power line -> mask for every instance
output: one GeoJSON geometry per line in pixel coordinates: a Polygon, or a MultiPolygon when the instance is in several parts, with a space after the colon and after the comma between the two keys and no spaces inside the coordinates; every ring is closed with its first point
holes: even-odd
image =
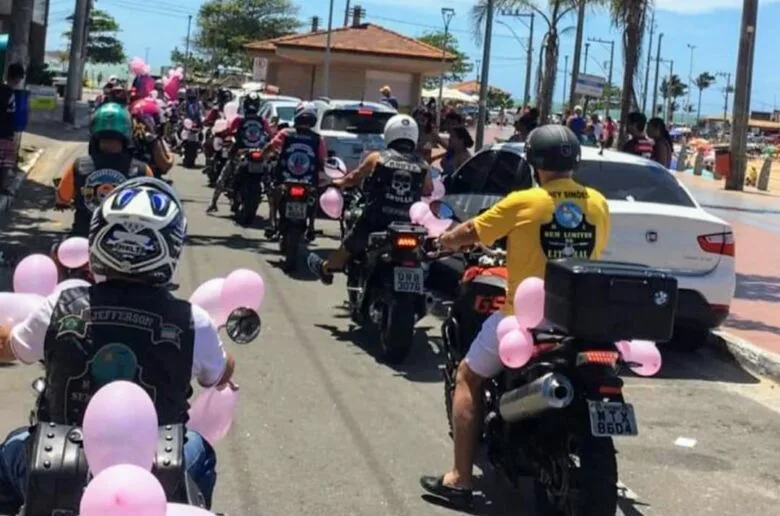
{"type": "MultiPolygon", "coordinates": [[[[381,21],[401,24],[411,26],[439,31],[441,31],[443,27],[434,25],[416,23],[398,19],[372,15],[371,14],[370,18],[381,21]]],[[[457,29],[450,29],[450,32],[466,34],[473,36],[473,32],[467,30],[457,29]]],[[[513,36],[501,34],[494,34],[494,37],[514,40],[513,36]]]]}

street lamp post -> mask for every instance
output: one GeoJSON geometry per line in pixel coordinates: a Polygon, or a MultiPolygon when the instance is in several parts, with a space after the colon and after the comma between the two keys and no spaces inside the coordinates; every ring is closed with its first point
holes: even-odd
{"type": "Polygon", "coordinates": [[[655,19],[655,11],[653,8],[650,26],[650,30],[647,61],[645,74],[645,78],[643,86],[642,101],[642,112],[647,113],[647,104],[649,85],[651,62],[652,64],[652,52],[654,32],[656,28],[655,19]]]}
{"type": "Polygon", "coordinates": [[[583,74],[587,74],[587,68],[589,52],[590,43],[586,42],[584,46],[585,47],[584,58],[583,70],[583,74]]]}
{"type": "Polygon", "coordinates": [[[329,95],[329,81],[330,75],[331,53],[332,29],[334,5],[334,0],[330,0],[328,24],[326,42],[326,48],[324,64],[323,92],[323,96],[328,97],[329,95]]]}
{"type": "Polygon", "coordinates": [[[729,97],[731,90],[731,78],[732,74],[724,72],[719,72],[715,74],[718,77],[725,77],[727,81],[724,90],[724,109],[723,114],[724,122],[726,122],[728,117],[728,105],[729,97]]]}
{"type": "MultiPolygon", "coordinates": [[[[524,105],[530,105],[530,91],[532,71],[533,61],[533,46],[535,13],[530,13],[522,12],[518,9],[512,10],[504,9],[500,11],[500,15],[505,16],[519,18],[530,17],[528,45],[526,45],[526,72],[524,88],[524,105]]],[[[510,30],[515,38],[523,45],[520,39],[508,25],[501,23],[510,30]]]]}
{"type": "Polygon", "coordinates": [[[607,94],[605,112],[605,116],[609,117],[610,111],[610,106],[612,82],[613,75],[614,53],[614,40],[605,40],[598,38],[589,38],[588,41],[593,42],[610,45],[610,53],[609,68],[607,82],[606,92],[607,94]]]}
{"type": "Polygon", "coordinates": [[[689,74],[688,83],[688,87],[687,104],[690,109],[691,103],[691,91],[694,84],[693,72],[694,60],[694,50],[697,48],[696,45],[691,44],[687,44],[687,46],[690,50],[689,74]]]}
{"type": "Polygon", "coordinates": [[[485,123],[487,116],[487,102],[490,60],[493,24],[495,5],[495,0],[487,0],[486,6],[485,30],[483,47],[482,66],[480,82],[478,119],[477,123],[475,143],[475,149],[478,150],[483,146],[484,138],[485,123]]]}
{"type": "Polygon", "coordinates": [[[652,100],[653,100],[651,112],[651,117],[655,117],[657,110],[658,84],[660,68],[661,56],[661,49],[664,32],[659,34],[656,56],[655,78],[654,83],[653,93],[652,100]]]}
{"type": "Polygon", "coordinates": [[[451,21],[455,14],[454,8],[443,7],[441,10],[442,17],[444,25],[444,40],[442,44],[442,58],[440,78],[440,83],[437,104],[436,128],[441,128],[442,101],[446,64],[446,53],[449,35],[449,26],[451,21]]]}
{"type": "Polygon", "coordinates": [[[565,55],[564,77],[563,78],[563,89],[562,108],[562,112],[565,112],[566,98],[567,91],[567,87],[568,69],[569,55],[565,55]]]}

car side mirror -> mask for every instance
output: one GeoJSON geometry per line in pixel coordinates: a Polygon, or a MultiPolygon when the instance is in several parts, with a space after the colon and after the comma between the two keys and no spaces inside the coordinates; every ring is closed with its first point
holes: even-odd
{"type": "Polygon", "coordinates": [[[225,328],[229,338],[234,342],[238,344],[248,344],[257,338],[261,329],[261,320],[259,314],[254,310],[250,308],[239,308],[230,313],[225,326],[225,328]]]}
{"type": "Polygon", "coordinates": [[[437,218],[442,219],[455,219],[455,212],[453,208],[445,202],[438,200],[431,202],[429,206],[431,211],[437,218]]]}

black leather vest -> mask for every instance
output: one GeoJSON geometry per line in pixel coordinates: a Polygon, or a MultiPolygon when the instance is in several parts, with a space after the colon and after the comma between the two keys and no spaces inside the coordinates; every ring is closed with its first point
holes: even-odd
{"type": "Polygon", "coordinates": [[[392,221],[408,221],[410,206],[421,199],[424,183],[428,170],[428,165],[421,157],[411,153],[407,154],[388,149],[380,152],[379,161],[367,183],[367,195],[366,206],[367,214],[375,220],[392,221]]]}
{"type": "Polygon", "coordinates": [[[268,140],[268,135],[265,130],[263,122],[260,116],[246,116],[241,122],[236,132],[237,145],[239,149],[255,149],[264,147],[268,140]]]}
{"type": "Polygon", "coordinates": [[[284,145],[281,150],[278,165],[282,179],[289,180],[316,182],[319,169],[319,152],[321,138],[318,133],[308,130],[301,131],[293,129],[287,129],[284,145]]]}
{"type": "Polygon", "coordinates": [[[146,165],[132,158],[128,153],[114,154],[93,153],[89,156],[79,157],[74,164],[74,175],[76,194],[73,233],[79,236],[87,236],[91,217],[93,212],[115,187],[127,180],[145,174],[146,165]]]}
{"type": "Polygon", "coordinates": [[[165,289],[117,281],[110,281],[93,286],[68,289],[62,292],[53,312],[44,347],[47,385],[44,402],[39,409],[39,419],[64,424],[81,424],[89,400],[100,387],[114,380],[131,381],[141,386],[155,403],[160,425],[186,422],[193,362],[194,334],[190,303],[175,298],[165,289]]]}

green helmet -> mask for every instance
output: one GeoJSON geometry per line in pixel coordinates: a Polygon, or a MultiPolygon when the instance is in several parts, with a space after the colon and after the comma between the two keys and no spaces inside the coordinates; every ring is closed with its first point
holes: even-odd
{"type": "Polygon", "coordinates": [[[100,106],[94,113],[91,123],[91,134],[92,138],[99,138],[102,136],[108,136],[119,137],[128,143],[132,136],[132,125],[130,113],[124,106],[113,102],[109,102],[100,106]]]}

